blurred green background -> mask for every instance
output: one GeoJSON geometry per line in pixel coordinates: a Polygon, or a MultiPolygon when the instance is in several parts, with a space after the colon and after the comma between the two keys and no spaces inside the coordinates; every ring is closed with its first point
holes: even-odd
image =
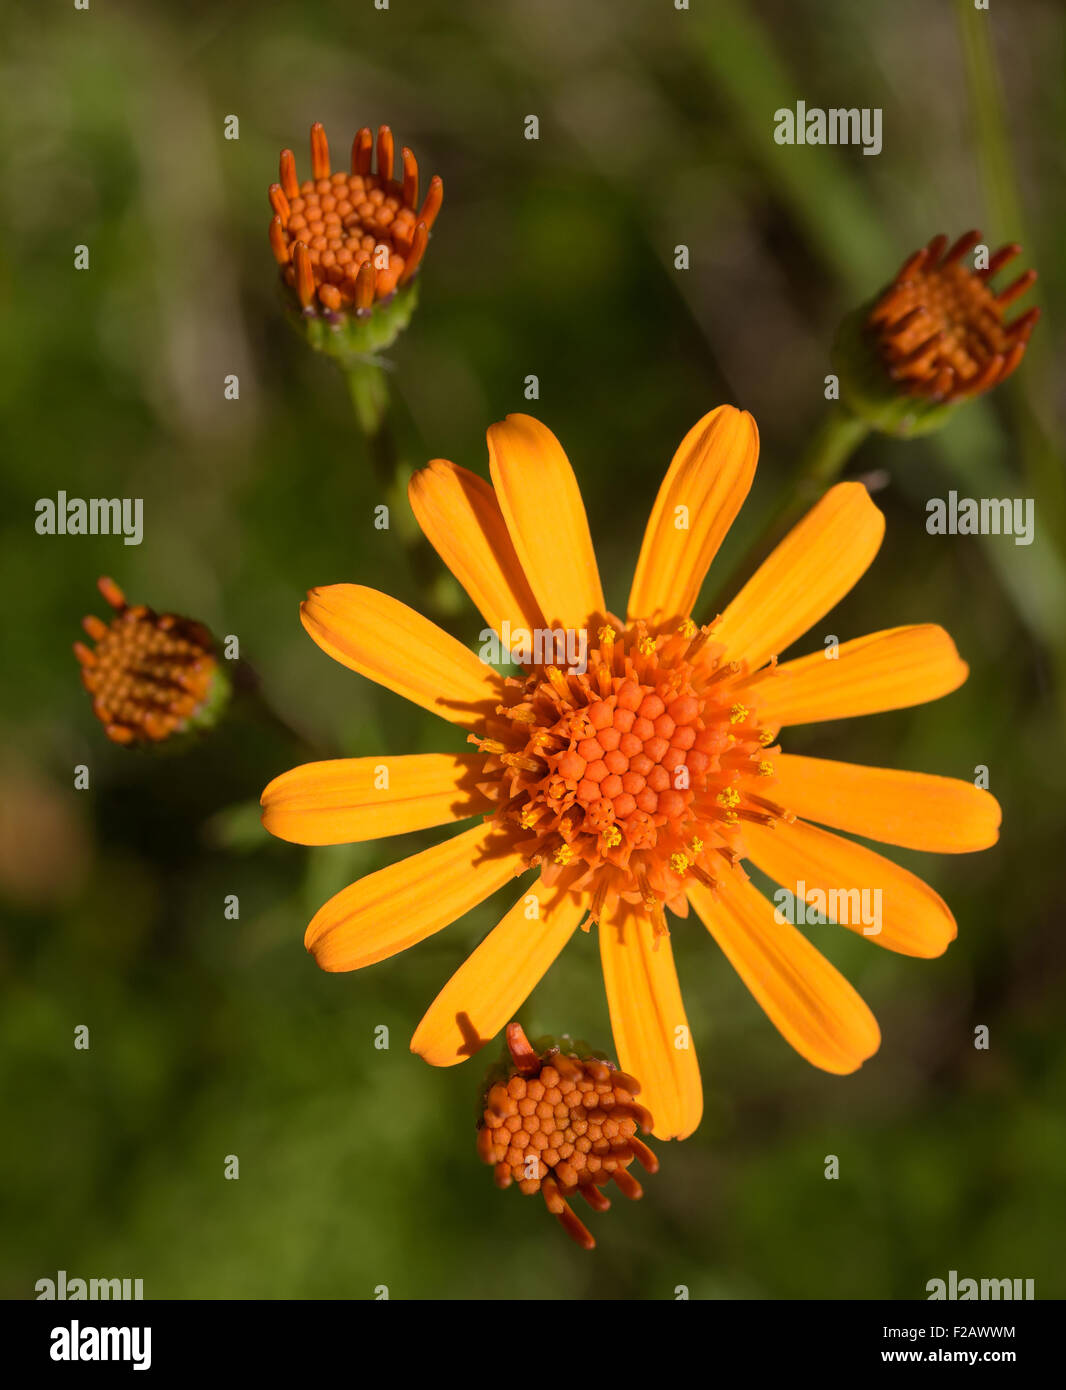
{"type": "MultiPolygon", "coordinates": [[[[400,1297],[672,1298],[681,1284],[695,1297],[922,1297],[931,1277],[1034,1277],[1038,1297],[1062,1296],[1066,1066],[1061,915],[1063,590],[1064,20],[1060,3],[855,5],[848,0],[671,1],[395,0],[386,13],[370,2],[46,6],[8,3],[0,85],[3,120],[3,554],[7,603],[0,849],[3,1118],[0,1295],[25,1299],[42,1276],[141,1277],[147,1297],[400,1297]],[[409,953],[352,976],[319,973],[301,946],[305,921],[350,879],[434,842],[436,834],[309,852],[267,838],[254,805],[269,778],[308,757],[460,749],[463,735],[331,662],[302,632],[296,606],[310,585],[367,582],[437,614],[468,642],[483,624],[434,558],[411,564],[407,502],[377,481],[337,371],[308,352],[282,319],[266,232],[279,148],[292,144],[305,177],[309,124],[323,119],[339,160],[358,125],[385,122],[446,185],[414,325],[393,351],[398,434],[408,469],[440,455],[487,473],[484,427],[511,410],[532,410],[560,436],[580,476],[610,602],[622,606],[650,504],[676,443],[702,413],[727,400],[753,411],[763,436],[759,479],[705,593],[719,605],[819,417],[834,325],[933,234],[982,227],[991,246],[1022,239],[1045,317],[1015,378],[924,442],[867,441],[851,463],[888,515],[886,542],[868,577],[822,626],[842,638],[917,620],[946,624],[973,671],[962,691],[932,706],[791,732],[789,750],[970,778],[983,763],[1006,816],[1000,845],[976,857],[896,856],[925,875],[955,910],[960,938],[940,961],[906,960],[829,929],[817,938],[879,1015],[882,1051],[849,1079],[819,1074],[783,1044],[698,923],[675,924],[673,941],[706,1087],[706,1118],[692,1140],[665,1146],[643,1202],[592,1218],[598,1252],[572,1247],[538,1202],[496,1189],[475,1155],[473,1117],[483,1062],[434,1071],[406,1050],[411,1031],[443,982],[513,899],[513,889],[409,953]],[[191,753],[149,756],[113,748],[93,718],[70,648],[103,573],[140,600],[236,635],[277,719],[248,706],[191,753]],[[925,534],[925,499],[961,494],[1036,498],[1036,543],[925,534]],[[145,543],[35,535],[34,502],[68,495],[144,497],[145,543]],[[884,152],[774,145],[773,109],[807,105],[883,107],[884,152]],[[374,530],[373,507],[393,503],[393,530],[374,530]],[[79,763],[91,767],[91,790],[72,790],[79,763]],[[239,375],[240,401],[223,399],[226,374],[239,375]],[[240,1181],[223,1180],[227,1154],[240,1157],[240,1181]],[[539,115],[540,141],[523,139],[526,115],[539,115]],[[540,401],[523,399],[526,375],[540,377],[540,401]],[[224,920],[225,895],[239,895],[240,920],[224,920]],[[824,1180],[825,1155],[839,1155],[840,1180],[824,1180]],[[73,270],[73,247],[84,243],[92,268],[73,270]],[[91,1028],[90,1051],[73,1049],[78,1024],[91,1028]],[[690,247],[691,269],[674,270],[676,245],[690,247]]],[[[570,1031],[610,1047],[594,938],[579,935],[520,1016],[530,1033],[570,1031]]]]}

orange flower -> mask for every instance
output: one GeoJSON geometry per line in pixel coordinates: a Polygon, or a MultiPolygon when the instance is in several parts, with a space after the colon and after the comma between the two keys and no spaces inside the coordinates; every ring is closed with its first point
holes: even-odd
{"type": "Polygon", "coordinates": [[[83,627],[96,644],[95,650],[78,641],[73,648],[82,669],[82,682],[93,697],[93,710],[110,739],[118,744],[155,743],[196,728],[210,727],[216,720],[229,694],[229,685],[215,657],[212,637],[203,624],[170,613],[159,615],[145,605],[129,606],[121,589],[109,577],[98,580],[99,591],[117,614],[109,624],[91,614],[83,620],[83,627]]]}
{"type": "Polygon", "coordinates": [[[939,402],[954,402],[980,394],[1006,379],[1018,367],[1040,312],[1035,307],[1008,324],[1004,322],[1005,310],[1031,287],[1038,275],[1030,268],[1000,292],[993,292],[987,281],[1021,251],[1017,244],[1006,245],[989,258],[987,268],[974,271],[963,263],[965,257],[981,240],[981,232],[972,230],[962,235],[944,254],[949,239],[941,234],[907,260],[870,312],[867,322],[885,369],[907,392],[939,402]]]}
{"type": "Polygon", "coordinates": [[[625,1196],[635,1201],[644,1194],[640,1184],[628,1170],[636,1159],[649,1174],[659,1171],[656,1155],[636,1136],[637,1127],[647,1134],[653,1121],[649,1112],[634,1099],[641,1089],[637,1080],[565,1039],[563,1045],[551,1043],[539,1053],[531,1046],[518,1022],[509,1023],[505,1032],[510,1065],[490,1078],[478,1131],[478,1151],[483,1161],[493,1165],[496,1185],[504,1189],[516,1183],[527,1196],[540,1192],[550,1213],[556,1216],[570,1237],[589,1250],[596,1246],[592,1236],[566,1201],[579,1192],[595,1211],[608,1211],[611,1202],[602,1190],[612,1179],[625,1196]]]}
{"type": "Polygon", "coordinates": [[[813,823],[908,847],[947,852],[982,849],[997,840],[1000,808],[990,795],[963,781],[786,755],[775,746],[782,727],[909,706],[946,695],[968,674],[947,632],[933,625],[897,627],[844,643],[833,662],[821,651],[779,665],[775,659],[835,605],[865,572],[880,545],[885,520],[861,484],[834,486],[782,542],[713,624],[698,629],[689,616],[709,567],[750,488],[759,441],[753,418],[726,405],[705,416],[682,441],[660,490],[647,527],[624,619],[607,613],[578,482],[556,437],[530,416],[512,416],[487,431],[493,485],[442,459],[414,475],[409,492],[419,524],[494,631],[568,629],[589,635],[584,670],[531,660],[521,678],[504,679],[463,645],[393,598],[351,583],[314,589],[301,608],[304,627],[328,655],[468,731],[476,753],[342,760],[302,766],[274,780],[263,793],[264,825],[279,837],[313,846],[367,839],[480,816],[480,823],[426,851],[365,877],[326,902],[310,923],[304,941],[322,969],[348,971],[387,958],[447,926],[519,873],[537,871],[513,907],[443,988],[416,1031],[411,1048],[436,1066],[460,1062],[506,1025],[578,927],[596,923],[617,1056],[625,1071],[640,1077],[659,1138],[690,1135],[702,1115],[700,1078],[677,980],[664,909],[685,918],[691,905],[785,1039],[813,1064],[836,1074],[854,1071],[880,1044],[877,1022],[854,990],[793,925],[780,925],[740,865],[746,858],[787,888],[883,889],[882,931],[869,939],[903,954],[939,956],[957,932],[948,906],[918,878],[872,851],[813,823]]]}
{"type": "Polygon", "coordinates": [[[310,128],[312,179],[298,182],[293,151],[286,149],[280,155],[280,182],[270,186],[269,199],[275,214],[269,228],[271,246],[287,286],[293,290],[304,312],[319,310],[335,315],[350,310],[362,315],[409,283],[423,256],[444,193],[441,179],[434,176],[420,209],[418,205],[418,168],[414,155],[405,146],[401,153],[402,179],[394,179],[394,143],[389,126],[380,126],[376,140],[377,174],[372,172],[375,142],[370,128],[360,129],[352,145],[350,173],[332,173],[327,141],[321,122],[310,128]]]}

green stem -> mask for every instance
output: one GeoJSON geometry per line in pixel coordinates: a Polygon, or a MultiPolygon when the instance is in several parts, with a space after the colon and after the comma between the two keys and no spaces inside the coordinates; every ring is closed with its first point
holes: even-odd
{"type": "Polygon", "coordinates": [[[350,365],[342,367],[357,423],[365,439],[369,457],[384,498],[391,507],[402,494],[405,484],[401,453],[395,429],[395,414],[392,405],[386,369],[373,359],[354,359],[350,365]]]}
{"type": "Polygon", "coordinates": [[[837,479],[849,459],[870,431],[870,425],[838,403],[823,417],[800,457],[793,482],[790,499],[782,511],[786,515],[806,509],[816,497],[837,479]]]}
{"type": "MultiPolygon", "coordinates": [[[[366,358],[343,368],[356,418],[364,437],[375,474],[390,508],[401,508],[406,494],[406,471],[397,438],[395,412],[390,406],[389,385],[385,368],[366,358]]],[[[437,585],[440,576],[436,559],[412,517],[407,525],[398,525],[399,537],[405,549],[412,576],[424,592],[426,607],[440,609],[437,585]]]]}
{"type": "Polygon", "coordinates": [[[350,397],[359,427],[369,441],[382,432],[388,406],[389,391],[385,371],[380,365],[368,360],[357,362],[345,371],[350,397]]]}
{"type": "Polygon", "coordinates": [[[991,18],[975,10],[971,0],[956,0],[956,9],[972,118],[975,126],[980,167],[995,234],[1023,238],[1024,232],[1021,198],[1013,172],[1014,165],[1004,117],[1003,91],[997,71],[990,32],[991,18]]]}
{"type": "MultiPolygon", "coordinates": [[[[1004,95],[995,60],[989,17],[974,10],[967,0],[956,0],[959,29],[982,180],[995,234],[1024,243],[1023,257],[1012,266],[1011,275],[1026,267],[1034,248],[1025,224],[1021,192],[1015,172],[1005,112],[1004,95]]],[[[1062,557],[1066,557],[1066,486],[1061,456],[1061,438],[1055,438],[1054,419],[1040,404],[1052,396],[1048,333],[1036,333],[1026,348],[1026,361],[1005,388],[1021,443],[1021,459],[1031,486],[1039,491],[1044,510],[1050,519],[1050,534],[1062,557]]]]}

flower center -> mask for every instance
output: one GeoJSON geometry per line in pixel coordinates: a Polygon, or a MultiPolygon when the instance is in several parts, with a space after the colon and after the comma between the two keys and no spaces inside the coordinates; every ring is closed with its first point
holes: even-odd
{"type": "Polygon", "coordinates": [[[328,178],[302,182],[298,196],[290,201],[291,215],[286,229],[292,241],[303,241],[308,250],[320,296],[327,305],[330,298],[320,295],[323,286],[334,286],[337,291],[335,307],[355,302],[357,273],[367,263],[375,273],[376,297],[381,298],[396,288],[412,246],[416,211],[404,203],[402,192],[393,187],[390,192],[377,176],[337,173],[328,178]],[[374,264],[375,249],[380,266],[374,264]]]}
{"type": "Polygon", "coordinates": [[[505,683],[507,694],[486,737],[470,737],[488,756],[486,771],[493,780],[480,785],[498,804],[497,817],[508,825],[529,865],[539,865],[549,885],[569,868],[568,887],[592,893],[592,921],[622,900],[643,904],[663,931],[662,905],[684,912],[686,880],[693,878],[707,885],[740,858],[735,842],[744,819],[770,825],[790,814],[761,795],[774,770],[765,753],[775,734],[761,726],[743,691],[747,674],[742,664],[723,662],[722,648],[692,622],[654,638],[640,621],[625,631],[603,626],[582,672],[549,666],[505,683]]]}
{"type": "Polygon", "coordinates": [[[553,1065],[546,1065],[530,1077],[517,1075],[490,1088],[479,1134],[479,1150],[484,1160],[495,1165],[497,1186],[505,1187],[514,1182],[528,1195],[537,1192],[548,1177],[553,1174],[564,1192],[589,1183],[600,1185],[632,1163],[638,1152],[649,1152],[636,1137],[638,1123],[647,1129],[652,1121],[648,1112],[634,1101],[633,1092],[623,1084],[631,1079],[598,1060],[564,1056],[552,1054],[553,1065]]]}

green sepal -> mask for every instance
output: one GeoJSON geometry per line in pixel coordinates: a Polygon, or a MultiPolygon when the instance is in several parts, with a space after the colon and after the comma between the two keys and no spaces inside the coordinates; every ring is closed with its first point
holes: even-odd
{"type": "Polygon", "coordinates": [[[369,362],[375,355],[388,349],[409,324],[418,302],[418,281],[416,277],[386,300],[376,303],[370,311],[360,314],[353,311],[334,314],[319,307],[303,311],[294,305],[291,291],[282,287],[289,321],[313,349],[331,358],[347,373],[369,362]]]}
{"type": "Polygon", "coordinates": [[[905,394],[889,375],[876,353],[866,325],[875,300],[845,317],[839,329],[831,351],[831,363],[840,383],[841,402],[854,414],[882,433],[903,438],[911,438],[930,433],[944,426],[962,402],[934,402],[919,396],[905,394]]]}
{"type": "Polygon", "coordinates": [[[190,717],[181,732],[206,732],[216,727],[228,708],[233,688],[232,682],[221,661],[216,659],[215,668],[207,695],[204,701],[190,717]]]}

